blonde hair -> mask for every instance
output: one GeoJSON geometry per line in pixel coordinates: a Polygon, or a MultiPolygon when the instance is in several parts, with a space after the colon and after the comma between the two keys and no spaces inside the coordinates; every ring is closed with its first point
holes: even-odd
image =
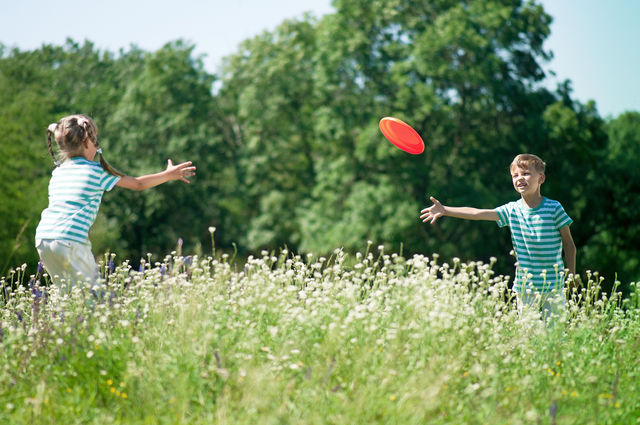
{"type": "Polygon", "coordinates": [[[105,171],[113,175],[121,177],[125,175],[113,168],[103,157],[102,150],[99,146],[97,135],[98,133],[97,127],[92,119],[85,115],[72,115],[61,118],[57,123],[50,124],[47,129],[47,141],[49,153],[53,159],[56,166],[69,159],[76,156],[81,156],[83,151],[83,143],[87,139],[96,146],[100,159],[100,163],[105,171]],[[52,134],[58,148],[58,155],[54,154],[52,143],[52,134]]]}
{"type": "Polygon", "coordinates": [[[542,159],[537,156],[533,154],[520,154],[515,157],[510,165],[510,170],[512,170],[516,167],[526,169],[532,168],[539,173],[545,173],[546,163],[542,159]]]}

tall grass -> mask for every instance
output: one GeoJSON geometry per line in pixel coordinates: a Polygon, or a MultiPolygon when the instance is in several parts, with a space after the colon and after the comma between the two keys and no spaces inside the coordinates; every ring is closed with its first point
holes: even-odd
{"type": "Polygon", "coordinates": [[[491,265],[477,262],[440,264],[437,256],[405,258],[380,251],[349,257],[337,249],[331,258],[264,252],[260,258],[251,257],[239,269],[226,255],[202,258],[171,255],[153,264],[150,257],[136,272],[125,262],[116,267],[112,256],[104,258],[105,285],[99,288],[74,287],[70,292],[42,284],[42,280],[18,270],[2,281],[2,308],[0,312],[0,424],[402,424],[640,424],[640,318],[637,287],[624,306],[617,295],[600,297],[595,274],[584,289],[574,293],[565,312],[547,326],[533,309],[518,314],[505,277],[493,275],[491,265]],[[30,277],[29,287],[16,283],[30,277]]]}

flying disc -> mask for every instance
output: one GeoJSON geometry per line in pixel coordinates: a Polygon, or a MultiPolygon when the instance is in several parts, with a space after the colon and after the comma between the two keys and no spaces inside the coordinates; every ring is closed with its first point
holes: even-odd
{"type": "Polygon", "coordinates": [[[397,147],[411,154],[421,154],[424,150],[424,144],[422,139],[418,133],[409,125],[399,119],[391,117],[385,117],[380,120],[379,125],[380,129],[385,137],[393,144],[397,147]]]}

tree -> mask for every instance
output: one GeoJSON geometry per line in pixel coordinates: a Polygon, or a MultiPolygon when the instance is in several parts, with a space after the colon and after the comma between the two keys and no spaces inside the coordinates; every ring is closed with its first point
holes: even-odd
{"type": "Polygon", "coordinates": [[[247,223],[245,236],[241,238],[244,246],[254,250],[265,247],[274,248],[286,245],[296,248],[300,240],[300,230],[296,209],[304,199],[308,198],[315,181],[315,164],[318,146],[311,115],[318,105],[314,92],[314,73],[315,29],[310,21],[284,21],[274,32],[266,32],[242,44],[238,53],[230,57],[223,72],[222,86],[218,98],[226,102],[227,114],[236,131],[232,132],[236,140],[234,152],[238,190],[245,205],[241,213],[247,223]]]}
{"type": "Polygon", "coordinates": [[[594,192],[593,196],[585,202],[585,209],[599,211],[598,221],[590,229],[592,236],[584,251],[586,263],[593,265],[592,270],[596,270],[606,277],[609,288],[615,277],[623,283],[623,289],[627,289],[627,284],[633,281],[638,282],[640,278],[638,269],[640,254],[640,226],[637,219],[637,212],[640,205],[637,196],[640,191],[640,173],[635,159],[640,155],[640,112],[626,112],[607,123],[605,127],[608,138],[606,153],[595,170],[594,184],[585,187],[585,192],[594,192]]]}
{"type": "Polygon", "coordinates": [[[104,132],[104,144],[114,166],[129,175],[140,175],[161,171],[171,158],[175,163],[192,160],[198,168],[192,185],[173,182],[142,192],[119,190],[105,195],[104,213],[116,218],[125,246],[120,248],[129,256],[144,256],[147,252],[158,253],[171,251],[180,237],[193,247],[208,236],[207,228],[217,220],[216,198],[219,178],[225,168],[224,161],[219,163],[220,138],[213,134],[209,123],[218,118],[211,114],[213,77],[205,72],[201,60],[192,58],[193,46],[178,41],[166,45],[156,52],[144,55],[144,63],[138,75],[127,84],[122,97],[115,107],[111,118],[107,121],[104,132]]]}

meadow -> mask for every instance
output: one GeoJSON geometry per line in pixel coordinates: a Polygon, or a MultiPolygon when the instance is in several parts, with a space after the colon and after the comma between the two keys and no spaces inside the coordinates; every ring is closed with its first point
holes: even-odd
{"type": "Polygon", "coordinates": [[[238,262],[228,255],[183,256],[176,252],[156,260],[150,254],[137,270],[107,253],[101,263],[106,282],[99,288],[75,287],[69,291],[45,284],[42,275],[28,276],[22,267],[3,277],[0,316],[0,424],[538,424],[640,424],[640,290],[632,283],[632,296],[622,301],[618,293],[600,294],[598,273],[589,273],[590,281],[570,295],[566,312],[546,325],[535,311],[518,312],[508,288],[508,278],[494,275],[491,262],[440,262],[438,255],[406,257],[369,244],[365,252],[349,255],[338,249],[329,258],[297,255],[285,249],[238,262]]]}

